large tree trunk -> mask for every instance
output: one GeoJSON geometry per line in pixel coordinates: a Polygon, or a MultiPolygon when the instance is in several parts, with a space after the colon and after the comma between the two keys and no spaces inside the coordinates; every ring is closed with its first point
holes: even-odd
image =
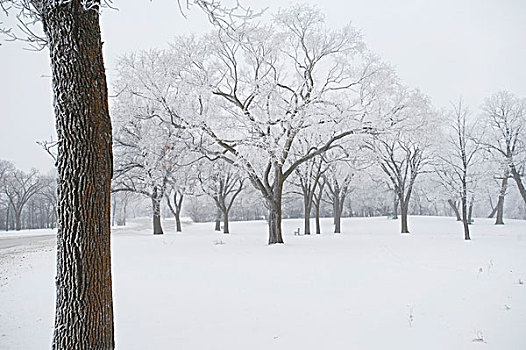
{"type": "Polygon", "coordinates": [[[20,231],[22,226],[21,221],[21,210],[16,210],[14,211],[15,217],[15,229],[16,231],[20,231]]]}
{"type": "Polygon", "coordinates": [[[108,110],[107,89],[99,24],[99,12],[95,9],[85,10],[79,0],[66,2],[52,1],[41,2],[42,19],[50,50],[58,146],[57,168],[58,172],[58,212],[56,298],[56,306],[53,349],[114,349],[114,338],[110,244],[110,185],[112,172],[111,123],[108,110]]]}
{"type": "Polygon", "coordinates": [[[269,245],[271,244],[284,243],[282,238],[281,221],[281,205],[272,204],[270,207],[269,212],[269,245]]]}
{"type": "Polygon", "coordinates": [[[504,224],[503,218],[504,210],[504,202],[507,189],[507,186],[509,173],[510,172],[506,171],[502,180],[496,210],[497,208],[496,216],[496,220],[495,224],[500,225],[504,224]]]}
{"type": "Polygon", "coordinates": [[[456,220],[459,221],[461,221],[462,220],[458,209],[456,204],[455,203],[452,199],[448,199],[448,204],[450,205],[454,212],[456,216],[456,220]]]}
{"type": "Polygon", "coordinates": [[[271,200],[266,200],[269,208],[269,245],[272,244],[284,243],[282,235],[282,229],[281,225],[282,217],[282,191],[283,181],[280,181],[280,177],[277,173],[274,183],[273,188],[273,195],[271,200]]]}
{"type": "Polygon", "coordinates": [[[526,188],[525,188],[523,183],[522,182],[521,177],[516,168],[514,165],[511,165],[510,168],[511,173],[516,183],[520,193],[523,199],[525,204],[526,204],[526,188]]]}
{"type": "Polygon", "coordinates": [[[153,222],[153,233],[154,235],[163,234],[163,230],[161,225],[161,221],[160,204],[161,201],[155,194],[152,198],[152,202],[153,222]]]}

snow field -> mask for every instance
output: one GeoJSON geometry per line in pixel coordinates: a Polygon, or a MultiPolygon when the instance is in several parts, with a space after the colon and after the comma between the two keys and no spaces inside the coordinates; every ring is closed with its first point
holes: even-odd
{"type": "MultiPolygon", "coordinates": [[[[526,222],[509,220],[505,226],[494,226],[492,220],[478,219],[472,227],[472,241],[464,242],[461,225],[451,218],[409,217],[411,235],[399,235],[399,222],[382,218],[345,218],[342,223],[343,234],[331,234],[331,219],[322,219],[323,235],[293,236],[294,229],[302,226],[302,219],[284,220],[285,245],[267,246],[266,222],[232,222],[230,236],[213,232],[213,223],[184,225],[182,234],[174,233],[173,220],[165,222],[163,236],[151,236],[150,221],[142,219],[125,228],[115,228],[113,235],[113,266],[116,339],[117,349],[476,349],[526,349],[526,343],[526,240],[526,222]]],[[[54,251],[51,244],[41,248],[16,248],[0,250],[1,273],[7,277],[0,285],[0,349],[48,349],[52,334],[54,298],[54,251]]]]}

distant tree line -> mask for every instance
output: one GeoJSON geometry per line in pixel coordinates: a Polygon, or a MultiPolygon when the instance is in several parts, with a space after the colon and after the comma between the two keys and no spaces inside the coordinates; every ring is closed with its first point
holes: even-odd
{"type": "Polygon", "coordinates": [[[28,172],[17,169],[13,163],[4,160],[0,160],[0,230],[6,231],[13,230],[51,228],[55,228],[57,224],[57,197],[56,192],[57,186],[55,174],[44,175],[33,169],[28,172]]]}

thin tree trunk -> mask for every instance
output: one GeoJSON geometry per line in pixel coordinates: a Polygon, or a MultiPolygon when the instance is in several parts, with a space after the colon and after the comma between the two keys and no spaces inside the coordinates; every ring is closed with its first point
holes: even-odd
{"type": "Polygon", "coordinates": [[[111,221],[111,225],[112,227],[115,226],[116,210],[117,206],[116,204],[116,200],[114,196],[113,195],[112,202],[112,207],[111,214],[112,216],[111,221]]]}
{"type": "Polygon", "coordinates": [[[525,188],[523,183],[522,182],[520,175],[516,169],[517,168],[513,165],[511,165],[510,168],[511,173],[516,183],[520,193],[523,199],[525,204],[526,204],[526,188],[525,188]]]}
{"type": "Polygon", "coordinates": [[[176,224],[176,232],[182,232],[182,230],[180,218],[180,210],[176,210],[175,218],[176,224]]]}
{"type": "Polygon", "coordinates": [[[123,214],[121,224],[122,222],[122,226],[124,226],[126,225],[127,211],[128,200],[126,197],[126,200],[123,206],[123,214]]]}
{"type": "Polygon", "coordinates": [[[457,221],[461,221],[462,220],[458,209],[456,204],[455,203],[452,199],[448,199],[448,203],[451,207],[453,210],[456,216],[457,221]]]}
{"type": "Polygon", "coordinates": [[[54,350],[79,349],[114,349],[114,335],[110,243],[110,187],[112,171],[112,156],[111,123],[109,115],[107,89],[97,8],[86,10],[80,0],[75,0],[67,2],[51,1],[41,2],[41,10],[44,31],[47,37],[50,53],[58,145],[57,169],[58,173],[58,213],[56,295],[55,327],[52,346],[54,350]]]}
{"type": "Polygon", "coordinates": [[[467,209],[468,211],[467,204],[467,199],[465,195],[463,195],[461,201],[462,220],[464,231],[464,236],[465,240],[470,240],[470,237],[468,220],[467,209]]]}
{"type": "Polygon", "coordinates": [[[181,214],[184,195],[185,194],[181,193],[178,200],[176,195],[174,195],[174,205],[176,206],[175,211],[176,231],[177,232],[182,232],[182,228],[180,218],[180,214],[181,214]]]}
{"type": "Polygon", "coordinates": [[[488,218],[492,218],[495,217],[495,216],[497,212],[498,208],[496,205],[493,209],[492,207],[492,210],[488,216],[488,218]]]}
{"type": "Polygon", "coordinates": [[[217,208],[215,224],[215,231],[221,231],[221,217],[222,213],[220,209],[218,208],[217,208]]]}
{"type": "Polygon", "coordinates": [[[5,231],[8,232],[9,230],[9,218],[10,220],[9,215],[10,213],[9,204],[7,205],[6,214],[5,231]]]}
{"type": "Polygon", "coordinates": [[[224,210],[226,211],[223,211],[223,221],[224,219],[223,232],[225,234],[229,234],[229,215],[228,210],[224,210]]]}
{"type": "Polygon", "coordinates": [[[316,206],[315,204],[315,218],[316,234],[321,234],[320,216],[320,204],[319,202],[316,206]]]}
{"type": "Polygon", "coordinates": [[[334,203],[333,207],[334,215],[334,233],[341,233],[341,219],[340,202],[340,198],[338,193],[334,197],[334,203]]]}
{"type": "Polygon", "coordinates": [[[409,233],[408,226],[408,207],[409,207],[408,203],[405,203],[401,201],[400,203],[401,215],[401,233],[404,234],[409,233]]]}
{"type": "Polygon", "coordinates": [[[304,195],[304,234],[306,235],[310,235],[311,231],[310,230],[310,214],[312,206],[312,198],[309,199],[309,196],[305,197],[304,195]]]}
{"type": "Polygon", "coordinates": [[[399,199],[397,193],[395,192],[393,207],[393,215],[392,219],[398,219],[398,213],[399,199]]]}
{"type": "Polygon", "coordinates": [[[321,234],[320,215],[320,211],[322,198],[324,192],[323,192],[326,182],[325,178],[322,178],[318,183],[318,196],[314,195],[315,215],[316,230],[316,234],[321,234]]]}
{"type": "Polygon", "coordinates": [[[469,204],[468,211],[468,224],[472,224],[473,223],[472,218],[473,208],[474,200],[472,199],[469,204]]]}
{"type": "Polygon", "coordinates": [[[496,220],[495,224],[498,225],[503,225],[504,223],[503,219],[504,209],[504,202],[507,189],[507,185],[508,181],[509,173],[510,172],[506,171],[502,180],[501,184],[501,188],[499,194],[497,206],[496,220]]]}

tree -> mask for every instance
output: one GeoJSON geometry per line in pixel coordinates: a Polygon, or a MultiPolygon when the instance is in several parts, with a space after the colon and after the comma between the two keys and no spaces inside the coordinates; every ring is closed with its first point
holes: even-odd
{"type": "Polygon", "coordinates": [[[321,234],[320,215],[320,211],[322,203],[324,193],[325,193],[326,178],[323,174],[318,182],[317,191],[314,191],[313,196],[313,203],[315,211],[315,220],[316,234],[321,234]]]}
{"type": "Polygon", "coordinates": [[[376,158],[381,169],[390,181],[396,195],[395,210],[398,202],[400,206],[401,222],[401,233],[409,233],[408,224],[408,213],[411,196],[415,182],[419,174],[423,173],[432,157],[430,150],[432,140],[429,136],[436,127],[434,120],[435,113],[431,109],[429,100],[417,91],[407,91],[403,89],[396,92],[402,96],[395,99],[396,103],[389,107],[389,116],[392,121],[392,125],[390,129],[375,136],[371,141],[367,143],[367,147],[376,158]]]}
{"type": "Polygon", "coordinates": [[[55,228],[57,219],[57,183],[56,174],[55,173],[45,176],[40,176],[40,180],[41,186],[40,190],[36,197],[37,197],[37,204],[40,209],[41,222],[38,228],[55,228]]]}
{"type": "Polygon", "coordinates": [[[183,144],[174,143],[172,131],[157,120],[142,117],[143,110],[148,110],[148,105],[138,105],[131,103],[122,106],[116,103],[115,116],[117,126],[114,138],[115,160],[114,182],[112,191],[115,193],[124,191],[137,193],[150,199],[152,204],[152,213],[153,235],[163,234],[161,223],[161,202],[167,191],[169,183],[178,166],[177,162],[181,160],[183,144]]]}
{"type": "Polygon", "coordinates": [[[325,185],[326,187],[326,192],[332,205],[333,213],[334,233],[341,233],[341,218],[346,198],[350,190],[350,185],[354,175],[354,171],[347,160],[332,163],[325,175],[326,179],[325,185]]]}
{"type": "Polygon", "coordinates": [[[11,207],[8,197],[5,194],[7,176],[16,170],[11,162],[3,160],[0,160],[0,202],[5,209],[5,230],[8,231],[9,229],[9,223],[11,207]]]}
{"type": "MultiPolygon", "coordinates": [[[[310,220],[312,207],[315,206],[317,213],[316,217],[317,233],[320,233],[319,226],[319,206],[315,204],[315,196],[316,190],[319,186],[324,173],[326,172],[328,167],[326,162],[322,156],[318,156],[298,166],[294,172],[292,182],[295,187],[299,189],[296,193],[302,196],[304,207],[304,235],[310,235],[310,220]]],[[[309,148],[312,141],[307,137],[303,138],[299,138],[296,147],[305,150],[309,148]]]]}
{"type": "Polygon", "coordinates": [[[122,192],[112,193],[112,226],[125,226],[127,217],[127,211],[129,203],[132,198],[133,193],[124,191],[122,192]]]}
{"type": "MultiPolygon", "coordinates": [[[[325,28],[322,15],[315,9],[305,6],[297,6],[276,15],[272,27],[245,22],[234,30],[221,30],[204,39],[192,38],[181,38],[172,45],[170,64],[159,64],[152,73],[171,78],[171,82],[135,78],[143,85],[133,93],[158,102],[155,114],[176,127],[194,131],[201,151],[212,158],[217,157],[238,167],[261,194],[269,210],[269,244],[283,243],[281,228],[281,212],[284,183],[300,165],[336,146],[347,136],[371,132],[370,120],[363,113],[362,103],[374,98],[373,84],[367,84],[373,75],[387,68],[364,49],[360,36],[350,25],[339,31],[331,31],[325,28]],[[314,129],[324,136],[303,153],[294,153],[293,147],[298,137],[314,129]]],[[[135,76],[139,77],[145,73],[135,70],[135,76]]],[[[129,69],[134,69],[134,64],[128,64],[129,69]]]]}
{"type": "Polygon", "coordinates": [[[58,173],[58,204],[57,274],[56,283],[57,293],[53,349],[70,349],[72,343],[79,347],[97,349],[114,349],[110,246],[110,185],[112,169],[111,124],[108,111],[106,78],[102,55],[102,45],[99,23],[100,2],[79,0],[59,1],[20,0],[16,1],[3,0],[1,5],[11,6],[30,22],[41,22],[50,56],[58,143],[57,169],[58,173]]]}
{"type": "Polygon", "coordinates": [[[470,240],[469,223],[469,201],[468,196],[472,190],[474,179],[474,174],[472,174],[473,166],[478,159],[476,157],[480,150],[480,131],[476,129],[476,125],[470,118],[470,113],[460,100],[457,105],[453,105],[448,116],[451,123],[449,132],[447,135],[448,144],[449,148],[439,155],[440,162],[440,167],[436,169],[438,174],[442,181],[443,186],[454,193],[458,193],[461,203],[461,217],[463,225],[465,240],[470,240]]]}
{"type": "Polygon", "coordinates": [[[188,159],[189,164],[185,166],[180,166],[171,175],[168,182],[169,186],[168,190],[166,193],[166,199],[169,209],[175,218],[176,226],[176,232],[181,232],[182,230],[180,218],[184,196],[188,194],[192,194],[195,190],[195,186],[197,181],[195,174],[197,170],[193,165],[193,161],[188,159]]]}
{"type": "Polygon", "coordinates": [[[517,97],[511,93],[506,91],[500,91],[486,99],[482,108],[483,115],[487,130],[484,139],[480,141],[488,150],[501,160],[502,166],[500,190],[498,195],[498,199],[496,217],[496,224],[503,224],[504,200],[506,194],[509,176],[513,177],[525,204],[526,202],[526,189],[522,181],[523,171],[526,160],[526,100],[517,97]]]}
{"type": "MultiPolygon", "coordinates": [[[[27,19],[23,26],[30,42],[38,42],[48,47],[50,54],[58,145],[57,167],[58,173],[58,199],[57,270],[56,286],[57,292],[53,349],[70,349],[72,344],[80,348],[95,349],[114,349],[113,311],[110,246],[110,194],[112,170],[112,133],[108,107],[108,96],[105,71],[103,60],[99,19],[101,0],[0,0],[2,10],[10,9],[19,12],[18,17],[27,19]],[[36,23],[42,23],[45,39],[40,41],[29,27],[36,23]]],[[[195,3],[207,14],[213,23],[227,23],[228,16],[236,13],[236,8],[224,12],[216,1],[196,0],[187,0],[186,4],[195,3]]],[[[4,30],[9,35],[15,36],[10,30],[4,30]]],[[[248,16],[252,11],[246,10],[248,16]]]]}
{"type": "MultiPolygon", "coordinates": [[[[244,180],[240,175],[238,170],[221,160],[217,160],[206,166],[206,172],[200,172],[198,178],[203,192],[212,198],[218,210],[218,214],[221,213],[223,220],[223,234],[229,234],[229,213],[237,196],[240,194],[244,187],[244,180]]],[[[217,220],[216,222],[216,231],[217,229],[217,220]]]]}

